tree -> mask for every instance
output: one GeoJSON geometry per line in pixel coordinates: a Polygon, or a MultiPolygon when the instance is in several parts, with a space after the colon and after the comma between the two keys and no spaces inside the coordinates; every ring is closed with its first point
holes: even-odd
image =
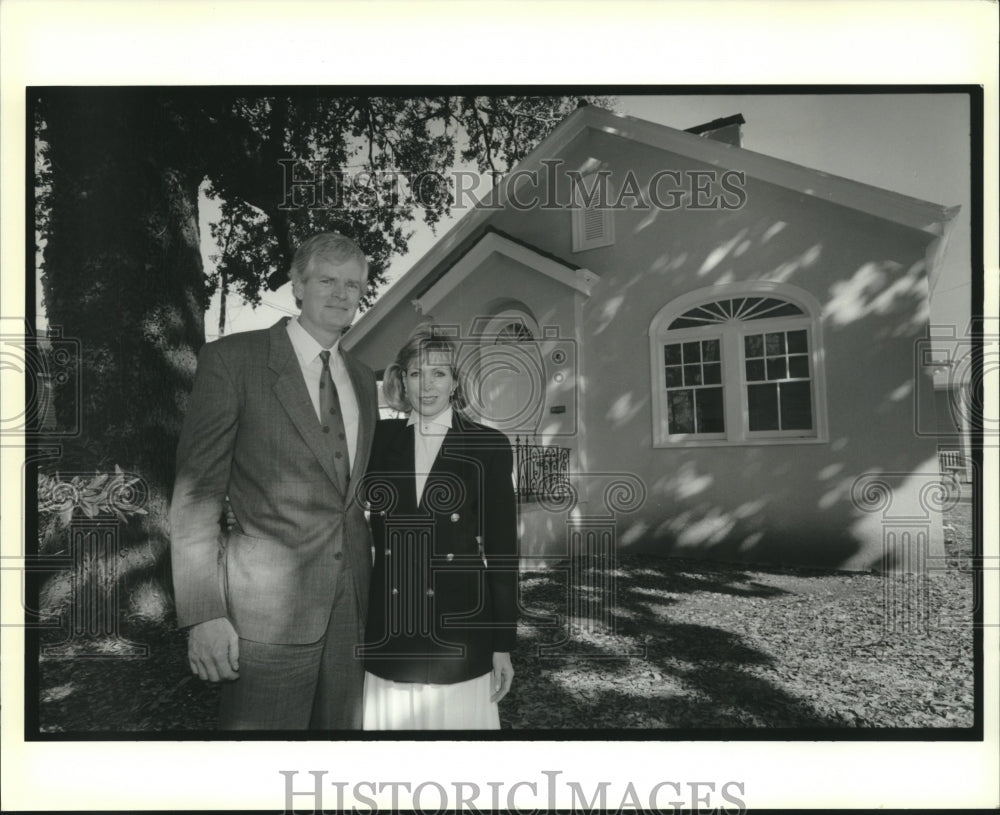
{"type": "Polygon", "coordinates": [[[476,162],[479,170],[497,175],[511,168],[583,100],[573,97],[325,97],[319,101],[313,94],[236,99],[217,115],[220,134],[211,170],[209,194],[235,207],[221,258],[233,258],[227,277],[235,271],[244,299],[256,304],[262,286],[276,288],[286,281],[293,248],[311,233],[334,226],[357,239],[371,261],[369,288],[363,303],[371,304],[391,258],[405,253],[410,234],[406,230],[419,209],[425,222],[432,226],[449,213],[453,198],[449,190],[434,181],[452,168],[458,158],[476,162]],[[290,182],[318,177],[324,178],[324,200],[317,200],[311,189],[290,189],[290,182]]]}
{"type": "Polygon", "coordinates": [[[149,496],[147,523],[137,532],[162,551],[166,544],[165,515],[185,394],[192,382],[191,356],[204,339],[205,282],[199,244],[198,189],[205,167],[194,145],[205,139],[203,116],[185,101],[147,94],[103,92],[47,94],[41,108],[50,204],[46,219],[43,282],[45,310],[50,324],[62,327],[64,336],[80,342],[80,380],[56,391],[57,420],[64,426],[80,418],[80,439],[68,461],[68,468],[110,471],[116,464],[145,478],[149,496]]]}
{"type": "Polygon", "coordinates": [[[446,174],[459,158],[491,171],[508,170],[580,102],[576,97],[394,96],[349,96],[294,89],[261,97],[214,89],[63,89],[40,91],[35,99],[37,227],[45,241],[42,281],[47,320],[81,343],[81,402],[77,404],[71,387],[56,392],[57,415],[63,423],[78,412],[82,419],[81,437],[73,452],[74,468],[110,471],[116,465],[145,479],[149,495],[148,514],[133,522],[125,544],[149,546],[151,562],[163,562],[167,544],[166,513],[173,477],[174,453],[199,350],[205,339],[204,311],[215,288],[256,304],[264,287],[284,283],[294,246],[314,231],[336,229],[354,237],[371,260],[366,304],[376,295],[391,257],[405,254],[410,233],[406,230],[418,213],[432,226],[448,213],[453,199],[445,187],[424,184],[421,196],[396,197],[399,186],[446,174]],[[216,269],[206,277],[201,257],[198,210],[200,189],[221,202],[221,219],[210,228],[218,246],[216,269]],[[288,206],[288,166],[295,172],[320,170],[327,182],[320,206],[288,206]]]}

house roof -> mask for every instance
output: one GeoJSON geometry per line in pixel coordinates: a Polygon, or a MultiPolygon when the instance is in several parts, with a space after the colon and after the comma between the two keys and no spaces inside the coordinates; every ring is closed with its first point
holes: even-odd
{"type": "Polygon", "coordinates": [[[692,127],[684,129],[686,132],[698,135],[725,127],[729,126],[746,124],[746,121],[742,114],[738,113],[727,117],[718,118],[708,122],[692,127]]]}
{"type": "MultiPolygon", "coordinates": [[[[603,133],[677,154],[716,167],[745,172],[747,176],[783,187],[825,201],[854,209],[917,230],[944,237],[947,226],[959,209],[931,203],[724,143],[704,138],[694,133],[632,117],[620,115],[594,105],[586,105],[572,112],[529,154],[507,174],[538,172],[544,169],[543,161],[557,156],[576,138],[588,130],[603,133]]],[[[497,208],[474,206],[366,311],[345,336],[345,345],[350,347],[366,335],[379,320],[406,299],[412,299],[443,275],[440,265],[457,251],[466,252],[488,226],[497,208]]],[[[508,186],[501,180],[497,189],[488,194],[503,207],[508,203],[508,186]]]]}
{"type": "MultiPolygon", "coordinates": [[[[484,229],[484,237],[490,234],[495,235],[507,242],[523,247],[536,255],[561,265],[572,271],[577,271],[582,267],[506,232],[489,225],[484,229]]],[[[474,245],[470,244],[461,248],[459,253],[453,261],[438,268],[435,273],[430,274],[424,279],[419,282],[414,292],[414,296],[418,299],[428,291],[456,265],[460,263],[473,249],[481,243],[482,237],[474,245]]]]}
{"type": "Polygon", "coordinates": [[[422,314],[426,314],[487,258],[495,254],[503,255],[588,296],[599,277],[591,271],[570,263],[550,253],[544,252],[527,242],[518,240],[499,230],[488,227],[475,242],[463,250],[455,262],[441,265],[438,274],[428,275],[419,287],[414,290],[413,306],[422,314]]]}

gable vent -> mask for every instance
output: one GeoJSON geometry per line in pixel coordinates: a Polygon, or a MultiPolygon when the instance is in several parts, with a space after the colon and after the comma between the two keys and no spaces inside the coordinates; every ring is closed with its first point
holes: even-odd
{"type": "Polygon", "coordinates": [[[599,240],[605,235],[606,229],[605,220],[601,211],[595,208],[589,208],[584,211],[584,241],[589,242],[599,240]]]}
{"type": "Polygon", "coordinates": [[[599,206],[595,204],[588,207],[578,206],[574,208],[572,225],[573,251],[578,252],[614,244],[613,225],[613,210],[606,206],[599,206]]]}

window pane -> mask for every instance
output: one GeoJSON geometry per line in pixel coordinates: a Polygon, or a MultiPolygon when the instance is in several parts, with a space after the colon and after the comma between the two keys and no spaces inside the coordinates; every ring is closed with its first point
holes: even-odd
{"type": "Polygon", "coordinates": [[[723,433],[724,429],[723,388],[704,388],[695,392],[697,413],[697,429],[699,433],[723,433]]]}
{"type": "Polygon", "coordinates": [[[682,370],[680,366],[670,366],[665,369],[666,376],[665,377],[666,387],[669,388],[679,387],[683,385],[682,376],[682,370]]]}
{"type": "Polygon", "coordinates": [[[770,310],[777,306],[780,306],[782,302],[773,298],[762,298],[756,304],[751,312],[744,315],[743,319],[748,320],[759,319],[763,316],[769,316],[770,310]]]}
{"type": "Polygon", "coordinates": [[[689,433],[694,433],[693,391],[687,390],[683,391],[673,391],[668,394],[668,407],[669,411],[668,430],[670,434],[689,433]]]}
{"type": "Polygon", "coordinates": [[[517,322],[510,322],[498,332],[496,344],[510,344],[518,342],[531,341],[533,338],[531,332],[523,323],[517,322]]]}
{"type": "Polygon", "coordinates": [[[772,358],[767,359],[767,380],[784,379],[786,376],[786,361],[784,357],[772,358]]]}
{"type": "Polygon", "coordinates": [[[746,360],[746,377],[748,381],[759,381],[765,379],[765,373],[764,360],[760,359],[755,360],[746,360]]]}
{"type": "Polygon", "coordinates": [[[788,353],[805,353],[808,351],[807,338],[807,334],[805,330],[787,332],[788,353]]]}
{"type": "Polygon", "coordinates": [[[702,352],[704,361],[719,361],[719,340],[708,340],[702,342],[702,352]]]}
{"type": "Polygon", "coordinates": [[[704,384],[716,384],[721,383],[721,365],[717,363],[712,364],[707,363],[703,366],[704,384]]]}
{"type": "Polygon", "coordinates": [[[751,335],[745,337],[745,355],[747,358],[756,357],[761,357],[764,355],[763,350],[763,335],[751,335]]]}
{"type": "Polygon", "coordinates": [[[802,310],[798,307],[790,303],[784,303],[779,306],[768,311],[761,317],[773,318],[771,317],[788,316],[793,316],[802,314],[802,310]]]}
{"type": "Polygon", "coordinates": [[[700,347],[700,343],[696,341],[683,344],[683,358],[685,363],[697,362],[701,360],[700,347]]]}
{"type": "Polygon", "coordinates": [[[777,384],[768,384],[766,385],[752,385],[747,387],[749,419],[749,429],[752,431],[779,430],[777,390],[777,384]]]}
{"type": "Polygon", "coordinates": [[[679,344],[672,344],[664,346],[664,361],[666,365],[679,364],[681,363],[681,349],[679,344]]]}
{"type": "Polygon", "coordinates": [[[684,382],[685,386],[699,385],[702,384],[701,369],[701,365],[684,365],[684,382]]]}
{"type": "Polygon", "coordinates": [[[800,356],[792,356],[788,358],[789,372],[790,377],[807,378],[809,374],[808,356],[802,355],[800,356]]]}
{"type": "Polygon", "coordinates": [[[775,317],[801,315],[802,311],[799,307],[778,298],[761,298],[751,305],[748,299],[748,307],[741,314],[741,319],[747,320],[768,319],[775,317]]]}
{"type": "Polygon", "coordinates": [[[714,322],[718,321],[718,316],[711,308],[711,304],[707,307],[698,307],[687,312],[683,316],[698,320],[705,322],[714,322]]]}
{"type": "Polygon", "coordinates": [[[767,356],[785,354],[785,340],[783,332],[776,332],[766,334],[766,348],[767,356]]]}
{"type": "Polygon", "coordinates": [[[669,330],[688,328],[703,327],[706,323],[701,320],[689,318],[682,316],[673,321],[668,327],[669,330]]]}
{"type": "Polygon", "coordinates": [[[812,421],[810,383],[806,382],[783,382],[780,387],[781,427],[785,430],[806,430],[811,429],[813,425],[812,421]]]}

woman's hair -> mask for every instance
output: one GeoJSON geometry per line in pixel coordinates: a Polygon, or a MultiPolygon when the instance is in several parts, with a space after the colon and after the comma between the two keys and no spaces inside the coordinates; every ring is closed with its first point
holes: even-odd
{"type": "Polygon", "coordinates": [[[405,396],[404,379],[406,372],[413,360],[424,356],[429,353],[439,353],[447,355],[452,375],[457,385],[451,399],[451,408],[464,416],[468,405],[466,396],[465,375],[458,365],[458,347],[454,341],[441,333],[441,329],[437,326],[427,323],[418,326],[407,341],[399,351],[394,362],[387,367],[384,373],[382,388],[387,405],[398,411],[409,413],[412,409],[405,396]]]}

